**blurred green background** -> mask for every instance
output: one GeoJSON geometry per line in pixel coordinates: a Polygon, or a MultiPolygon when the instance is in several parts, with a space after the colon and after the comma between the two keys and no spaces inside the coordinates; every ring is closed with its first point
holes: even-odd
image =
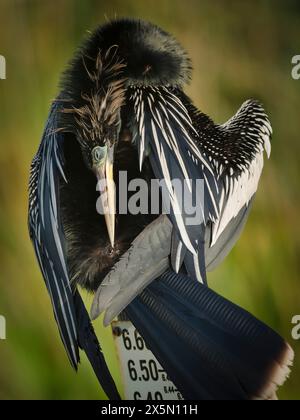
{"type": "MultiPolygon", "coordinates": [[[[7,59],[7,80],[0,80],[0,265],[1,269],[0,312],[7,320],[7,341],[0,341],[0,399],[97,399],[105,398],[85,358],[77,375],[70,368],[58,335],[49,300],[27,235],[27,185],[30,162],[38,146],[50,103],[56,95],[59,75],[75,48],[88,31],[107,18],[129,16],[151,20],[175,35],[189,52],[194,64],[193,82],[187,90],[198,107],[219,122],[223,122],[231,116],[246,98],[255,97],[263,102],[269,114],[274,128],[273,153],[265,168],[253,210],[242,239],[223,265],[209,277],[211,286],[223,295],[250,311],[289,340],[296,351],[295,365],[290,379],[278,394],[283,399],[300,399],[300,343],[291,339],[291,318],[300,312],[300,261],[299,257],[300,239],[299,209],[300,201],[299,175],[300,137],[300,82],[291,78],[291,57],[300,53],[300,1],[253,1],[139,0],[0,0],[0,53],[7,59]]],[[[118,386],[120,379],[110,329],[103,330],[98,320],[96,327],[118,386]]],[[[91,304],[91,298],[86,296],[87,305],[91,304]]]]}

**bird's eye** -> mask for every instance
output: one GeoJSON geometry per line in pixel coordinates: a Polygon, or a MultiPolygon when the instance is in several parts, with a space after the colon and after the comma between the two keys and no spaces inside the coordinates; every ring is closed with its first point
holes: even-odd
{"type": "Polygon", "coordinates": [[[102,162],[106,156],[107,154],[107,146],[102,146],[104,147],[98,146],[92,150],[92,156],[93,162],[94,164],[98,164],[102,162]]]}

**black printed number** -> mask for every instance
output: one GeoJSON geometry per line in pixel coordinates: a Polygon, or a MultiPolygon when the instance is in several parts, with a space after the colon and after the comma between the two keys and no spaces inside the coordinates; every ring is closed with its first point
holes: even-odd
{"type": "Polygon", "coordinates": [[[122,334],[124,347],[128,350],[131,350],[132,349],[132,345],[130,337],[130,334],[128,330],[126,329],[124,329],[122,334]]]}
{"type": "Polygon", "coordinates": [[[157,381],[159,380],[159,373],[156,362],[153,360],[148,361],[146,360],[140,360],[139,363],[139,368],[141,372],[141,377],[138,377],[137,368],[136,369],[136,364],[133,360],[129,360],[128,363],[128,369],[131,380],[136,381],[137,379],[146,381],[146,382],[150,380],[157,381]]]}
{"type": "Polygon", "coordinates": [[[143,339],[135,329],[134,332],[134,339],[135,340],[131,339],[130,332],[127,330],[129,329],[123,329],[122,335],[123,341],[124,346],[126,350],[138,349],[139,350],[144,350],[145,346],[144,340],[143,339]]]}

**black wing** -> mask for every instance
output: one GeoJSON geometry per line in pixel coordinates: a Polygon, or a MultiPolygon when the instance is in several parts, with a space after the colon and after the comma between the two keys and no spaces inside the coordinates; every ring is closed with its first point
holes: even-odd
{"type": "Polygon", "coordinates": [[[150,87],[146,89],[133,88],[131,95],[137,120],[135,138],[138,146],[141,166],[145,156],[149,155],[155,175],[160,179],[165,179],[171,204],[170,218],[176,231],[173,236],[172,253],[172,266],[177,273],[183,260],[189,273],[201,281],[206,282],[206,271],[204,255],[215,265],[225,257],[233,245],[232,237],[237,239],[245,220],[248,206],[256,192],[263,165],[264,148],[270,154],[270,142],[271,128],[268,118],[260,104],[255,101],[247,101],[233,118],[222,126],[215,125],[208,117],[198,111],[181,91],[164,88],[150,87]],[[201,217],[198,221],[190,223],[189,215],[184,207],[180,207],[181,199],[170,182],[175,178],[183,180],[191,187],[191,201],[198,203],[201,217]],[[196,183],[199,179],[203,181],[203,196],[196,183]]]}
{"type": "Polygon", "coordinates": [[[207,156],[216,174],[221,194],[219,200],[219,214],[216,221],[210,221],[206,227],[205,251],[206,257],[206,270],[212,270],[223,261],[238,239],[247,220],[258,186],[264,163],[264,151],[270,158],[272,129],[268,118],[262,106],[256,100],[247,100],[233,118],[223,125],[208,124],[203,127],[204,116],[197,111],[194,107],[190,106],[189,112],[198,131],[198,145],[203,154],[207,156]]]}
{"type": "Polygon", "coordinates": [[[60,215],[59,196],[59,187],[61,179],[67,182],[64,172],[63,145],[64,135],[58,130],[57,115],[60,109],[59,101],[53,103],[40,147],[37,154],[32,163],[29,190],[29,229],[34,248],[52,303],[55,317],[62,340],[73,368],[76,370],[80,361],[79,354],[79,347],[85,351],[104,390],[111,399],[120,399],[119,395],[104,359],[100,346],[81,298],[75,286],[71,288],[66,261],[65,239],[60,215]]]}
{"type": "Polygon", "coordinates": [[[60,105],[53,103],[39,150],[32,163],[29,190],[29,226],[30,234],[40,267],[51,299],[55,317],[57,322],[61,337],[72,365],[76,370],[79,360],[77,324],[73,299],[73,292],[70,285],[66,263],[65,250],[65,243],[59,209],[59,187],[60,177],[65,178],[63,170],[63,155],[62,151],[63,135],[57,131],[57,113],[60,105]]]}

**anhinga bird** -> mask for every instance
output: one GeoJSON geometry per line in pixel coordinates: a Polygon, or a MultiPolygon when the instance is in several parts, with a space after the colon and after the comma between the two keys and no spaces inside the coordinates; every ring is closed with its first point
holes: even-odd
{"type": "Polygon", "coordinates": [[[79,361],[79,347],[85,351],[101,384],[110,398],[118,399],[119,395],[107,367],[89,318],[78,291],[79,286],[96,293],[91,312],[93,320],[104,310],[106,325],[121,312],[125,311],[186,399],[274,399],[277,386],[285,380],[294,354],[287,343],[273,331],[248,313],[219,296],[206,286],[206,271],[218,266],[235,244],[246,221],[262,170],[264,150],[270,155],[271,126],[265,111],[257,101],[248,100],[226,124],[219,125],[197,110],[182,89],[191,76],[191,63],[186,53],[174,38],[156,26],[142,21],[124,19],[112,21],[96,29],[78,51],[62,77],[61,90],[51,109],[41,144],[32,164],[30,184],[29,224],[31,238],[50,296],[61,337],[73,367],[77,368],[79,361]],[[128,181],[142,177],[148,184],[154,179],[165,180],[170,206],[170,214],[123,214],[119,212],[112,181],[116,181],[116,190],[120,189],[118,173],[127,171],[128,181]],[[189,214],[180,206],[178,193],[172,186],[173,178],[187,182],[193,201],[197,196],[196,180],[203,180],[204,198],[200,202],[201,221],[189,223],[189,214]],[[95,211],[99,194],[96,190],[96,181],[102,181],[100,189],[104,216],[95,211]]]}

